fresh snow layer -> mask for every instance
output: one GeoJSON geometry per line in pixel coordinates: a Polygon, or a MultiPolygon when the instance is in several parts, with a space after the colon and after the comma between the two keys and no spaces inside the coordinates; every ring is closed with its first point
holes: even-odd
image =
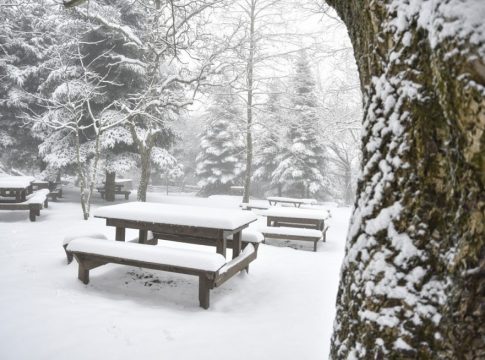
{"type": "MultiPolygon", "coordinates": [[[[35,222],[29,222],[28,212],[0,211],[0,360],[62,359],[79,360],[99,358],[100,354],[109,359],[126,360],[140,359],[215,360],[262,360],[327,359],[335,312],[335,301],[348,224],[350,208],[325,205],[332,212],[326,241],[316,252],[310,251],[307,242],[268,240],[258,248],[258,258],[250,264],[249,274],[242,272],[211,292],[211,306],[209,310],[200,309],[198,301],[198,278],[194,276],[110,264],[97,268],[90,273],[91,283],[85,286],[77,278],[78,267],[76,261],[67,266],[62,244],[66,236],[85,233],[99,233],[114,239],[114,228],[106,226],[104,219],[92,218],[83,221],[78,192],[65,186],[63,201],[50,203],[35,222]]],[[[148,201],[166,203],[198,205],[215,208],[238,209],[241,196],[223,196],[204,198],[175,194],[168,196],[157,193],[147,193],[148,201]]],[[[160,241],[160,245],[173,248],[215,252],[215,248],[167,241],[160,241]]],[[[92,210],[106,204],[100,197],[94,197],[92,210]]],[[[126,238],[138,237],[138,231],[127,229],[126,238]]],[[[263,217],[250,227],[266,222],[263,217]]]]}
{"type": "Polygon", "coordinates": [[[257,220],[257,217],[251,212],[240,210],[233,210],[209,208],[194,206],[154,203],[142,202],[127,203],[108,206],[97,209],[94,213],[95,217],[110,218],[157,223],[220,229],[227,230],[233,230],[257,220]]]}
{"type": "Polygon", "coordinates": [[[0,188],[27,188],[30,184],[31,182],[35,180],[35,178],[28,176],[1,176],[0,179],[0,188]]]}
{"type": "Polygon", "coordinates": [[[304,204],[311,204],[309,205],[317,204],[317,201],[314,199],[302,199],[298,198],[282,197],[267,197],[267,200],[270,201],[289,202],[298,202],[304,204]]]}
{"type": "Polygon", "coordinates": [[[266,216],[274,216],[292,218],[303,218],[317,220],[326,220],[329,216],[329,212],[326,210],[315,210],[307,209],[291,208],[277,207],[273,207],[266,210],[257,211],[260,214],[266,216]]]}
{"type": "Polygon", "coordinates": [[[208,271],[216,271],[226,263],[225,259],[221,254],[203,252],[194,250],[178,249],[160,246],[153,246],[128,242],[110,241],[103,241],[98,239],[88,238],[79,238],[71,241],[67,247],[67,251],[88,253],[146,262],[177,266],[208,271]]]}
{"type": "Polygon", "coordinates": [[[322,233],[320,230],[312,229],[301,228],[285,227],[276,227],[260,226],[259,229],[262,233],[267,234],[278,235],[301,236],[314,237],[318,237],[322,238],[322,233]]]}

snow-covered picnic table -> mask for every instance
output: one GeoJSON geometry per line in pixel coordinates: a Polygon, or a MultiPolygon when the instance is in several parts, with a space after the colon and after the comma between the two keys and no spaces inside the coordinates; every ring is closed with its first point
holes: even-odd
{"type": "Polygon", "coordinates": [[[267,217],[267,226],[280,226],[303,227],[312,228],[323,231],[325,227],[324,223],[330,216],[329,211],[321,209],[320,210],[306,209],[301,209],[278,207],[271,207],[270,209],[258,211],[259,214],[267,217]]]}
{"type": "Polygon", "coordinates": [[[0,199],[0,201],[17,202],[22,202],[26,201],[26,196],[32,193],[32,187],[31,183],[35,180],[33,177],[27,176],[2,176],[0,179],[0,197],[8,199],[0,199]],[[14,200],[10,198],[15,198],[14,200]]]}
{"type": "Polygon", "coordinates": [[[314,205],[318,202],[314,199],[304,199],[285,197],[267,197],[267,199],[270,205],[276,205],[277,203],[286,204],[293,204],[294,206],[299,208],[302,204],[310,205],[314,205]]]}
{"type": "Polygon", "coordinates": [[[125,241],[125,228],[139,229],[139,243],[147,242],[147,231],[153,232],[154,236],[159,239],[196,243],[207,245],[215,245],[219,254],[226,256],[227,237],[232,234],[233,258],[237,257],[241,250],[241,231],[257,219],[256,215],[247,211],[182,205],[139,202],[132,202],[98,208],[94,213],[95,217],[106,218],[106,225],[116,227],[116,240],[125,241]]]}

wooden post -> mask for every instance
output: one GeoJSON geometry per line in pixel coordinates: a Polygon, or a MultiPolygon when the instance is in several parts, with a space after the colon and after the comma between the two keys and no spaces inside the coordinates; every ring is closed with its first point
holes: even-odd
{"type": "Polygon", "coordinates": [[[145,244],[147,243],[147,239],[148,231],[146,230],[139,230],[139,241],[137,241],[141,244],[145,244]]]}
{"type": "Polygon", "coordinates": [[[30,207],[29,213],[29,217],[30,221],[35,222],[36,218],[34,217],[36,217],[35,213],[35,209],[31,208],[30,207]]]}
{"type": "Polygon", "coordinates": [[[125,241],[125,228],[123,227],[116,227],[116,233],[115,237],[116,241],[125,241]]]}
{"type": "Polygon", "coordinates": [[[79,262],[78,275],[78,279],[84,283],[86,286],[89,282],[89,270],[85,269],[79,262]]]}
{"type": "Polygon", "coordinates": [[[226,257],[226,253],[227,243],[226,239],[224,236],[224,232],[221,230],[216,241],[216,252],[226,257]]]}
{"type": "Polygon", "coordinates": [[[238,233],[233,234],[233,238],[232,242],[233,246],[233,253],[232,257],[233,259],[237,257],[241,252],[241,231],[237,232],[238,233]]]}
{"type": "Polygon", "coordinates": [[[208,309],[210,305],[210,291],[209,280],[206,276],[202,275],[200,276],[199,277],[199,299],[200,307],[205,308],[203,309],[208,309]]]}

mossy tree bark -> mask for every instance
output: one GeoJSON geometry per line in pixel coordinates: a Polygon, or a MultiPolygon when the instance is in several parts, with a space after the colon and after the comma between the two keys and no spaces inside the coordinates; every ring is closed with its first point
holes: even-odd
{"type": "Polygon", "coordinates": [[[479,1],[467,0],[452,8],[454,1],[413,1],[412,5],[396,0],[381,1],[363,0],[328,0],[347,26],[354,49],[364,96],[364,127],[362,172],[358,185],[356,203],[351,222],[337,299],[337,311],[330,355],[334,359],[360,358],[365,359],[471,359],[485,358],[485,70],[485,43],[467,17],[471,7],[484,11],[479,1]]]}

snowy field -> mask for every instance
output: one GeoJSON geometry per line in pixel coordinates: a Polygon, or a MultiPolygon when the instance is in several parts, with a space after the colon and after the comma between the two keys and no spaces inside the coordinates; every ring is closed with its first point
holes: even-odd
{"type": "MultiPolygon", "coordinates": [[[[310,242],[269,241],[259,247],[258,259],[251,264],[249,274],[241,273],[220,287],[211,291],[211,308],[204,311],[198,304],[198,281],[196,277],[115,265],[106,265],[91,272],[91,283],[86,286],[77,280],[77,261],[67,266],[62,244],[64,236],[89,231],[105,233],[109,238],[114,238],[114,228],[106,227],[103,219],[81,220],[81,211],[74,192],[68,190],[61,202],[49,202],[49,208],[43,210],[35,223],[28,221],[28,211],[0,211],[0,360],[40,359],[161,359],[254,360],[263,359],[314,360],[327,358],[334,314],[334,305],[350,209],[328,205],[332,215],[326,243],[319,243],[318,253],[314,253],[310,242]]],[[[189,196],[164,196],[152,193],[148,195],[148,201],[234,208],[238,207],[240,197],[218,196],[206,199],[189,196]]],[[[193,246],[164,241],[167,246],[189,247],[193,246]]],[[[127,231],[127,239],[136,237],[136,232],[127,231]]],[[[96,197],[94,208],[105,204],[96,197]]]]}

